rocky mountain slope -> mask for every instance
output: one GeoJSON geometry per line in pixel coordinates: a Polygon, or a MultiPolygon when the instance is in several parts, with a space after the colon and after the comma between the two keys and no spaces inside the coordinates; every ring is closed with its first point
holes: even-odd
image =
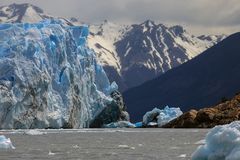
{"type": "MultiPolygon", "coordinates": [[[[150,80],[183,63],[191,59],[205,50],[222,40],[226,36],[211,36],[205,35],[197,37],[189,33],[181,26],[168,26],[161,24],[157,24],[152,21],[148,20],[140,24],[125,25],[112,23],[107,21],[99,24],[90,24],[90,35],[88,41],[90,49],[91,47],[97,54],[98,60],[103,66],[107,74],[111,81],[116,81],[119,86],[120,91],[124,91],[130,88],[141,84],[146,81],[150,80]]],[[[0,22],[37,22],[43,19],[53,17],[43,12],[43,10],[38,7],[28,4],[13,4],[8,6],[4,6],[0,8],[0,22]]],[[[81,24],[74,17],[70,20],[60,18],[61,21],[70,25],[77,25],[81,24]]]]}
{"type": "Polygon", "coordinates": [[[154,107],[160,107],[168,105],[175,107],[180,107],[183,111],[187,111],[191,108],[199,108],[213,105],[219,101],[223,97],[230,97],[240,90],[240,65],[239,61],[240,57],[240,33],[237,33],[230,36],[221,42],[207,50],[198,56],[182,65],[167,72],[161,76],[158,77],[139,86],[124,92],[124,99],[131,115],[136,120],[140,120],[143,115],[141,115],[154,107]]]}
{"type": "Polygon", "coordinates": [[[226,36],[203,36],[197,37],[189,33],[181,26],[168,26],[161,24],[156,24],[152,20],[148,20],[140,24],[124,25],[120,25],[105,21],[99,25],[90,25],[91,36],[89,38],[89,46],[94,49],[97,53],[98,58],[110,77],[110,80],[116,80],[119,85],[121,90],[123,91],[129,88],[139,85],[160,75],[171,69],[184,63],[196,56],[208,48],[214,45],[223,39],[226,36]]]}
{"type": "Polygon", "coordinates": [[[211,128],[216,126],[217,125],[221,125],[228,124],[234,121],[240,120],[240,94],[238,94],[232,99],[225,102],[223,102],[215,106],[207,108],[201,109],[199,111],[193,110],[191,110],[185,113],[176,119],[173,120],[167,124],[162,127],[169,128],[211,128]]]}

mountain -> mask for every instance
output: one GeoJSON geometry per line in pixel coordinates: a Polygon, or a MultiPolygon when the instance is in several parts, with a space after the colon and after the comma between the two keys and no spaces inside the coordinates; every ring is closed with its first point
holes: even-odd
{"type": "Polygon", "coordinates": [[[212,105],[218,102],[222,97],[231,97],[240,90],[240,65],[239,61],[240,57],[240,33],[237,33],[230,36],[221,42],[207,50],[195,58],[178,67],[167,72],[161,76],[158,77],[139,86],[124,92],[124,99],[130,113],[134,120],[140,120],[143,114],[154,107],[163,107],[167,105],[172,106],[179,107],[184,111],[190,110],[191,107],[196,109],[212,105]]]}
{"type": "Polygon", "coordinates": [[[125,108],[115,83],[110,84],[108,78],[101,65],[98,64],[95,54],[86,44],[87,37],[89,32],[87,26],[67,26],[58,19],[52,20],[43,21],[36,23],[0,24],[0,129],[19,129],[48,128],[70,128],[95,127],[101,127],[102,125],[121,120],[128,120],[128,114],[125,112],[125,108]]]}
{"type": "MultiPolygon", "coordinates": [[[[0,23],[36,23],[45,19],[53,19],[56,17],[47,14],[40,8],[34,5],[28,3],[18,4],[14,3],[12,4],[0,7],[0,23]]],[[[74,24],[69,20],[67,19],[62,17],[58,17],[58,18],[61,22],[71,26],[74,24]]]]}
{"type": "Polygon", "coordinates": [[[169,27],[162,24],[156,24],[152,20],[148,20],[140,24],[121,25],[105,21],[101,24],[97,25],[90,25],[91,34],[89,38],[89,45],[97,54],[98,58],[112,81],[115,80],[119,85],[121,90],[123,91],[129,88],[139,85],[160,75],[171,69],[184,63],[196,56],[205,50],[221,41],[226,36],[203,36],[197,37],[188,33],[183,27],[178,25],[169,27]]]}
{"type": "Polygon", "coordinates": [[[37,22],[45,18],[51,17],[46,15],[45,15],[42,9],[38,7],[27,3],[21,4],[15,4],[15,3],[8,6],[4,6],[0,7],[0,22],[5,22],[3,23],[9,22],[7,23],[19,22],[17,23],[23,22],[27,22],[32,23],[37,22]]]}
{"type": "MultiPolygon", "coordinates": [[[[187,32],[183,27],[178,25],[174,26],[168,26],[161,24],[157,24],[150,20],[148,20],[140,24],[134,24],[128,25],[113,23],[106,20],[99,24],[89,24],[90,34],[88,41],[89,47],[96,52],[98,60],[104,68],[111,82],[116,81],[119,86],[120,91],[124,91],[132,87],[139,85],[160,75],[171,69],[184,63],[196,56],[208,48],[214,45],[226,37],[224,36],[214,36],[204,35],[197,37],[187,32]]],[[[0,22],[12,22],[10,23],[19,22],[37,22],[46,18],[53,18],[53,16],[48,15],[40,8],[30,4],[14,4],[7,6],[0,7],[0,22]]],[[[63,18],[59,18],[62,22],[71,26],[74,25],[83,25],[74,17],[69,20],[63,18]]]]}

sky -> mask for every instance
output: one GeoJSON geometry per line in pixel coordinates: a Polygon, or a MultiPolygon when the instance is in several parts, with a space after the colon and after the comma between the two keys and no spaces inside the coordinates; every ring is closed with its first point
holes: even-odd
{"type": "Polygon", "coordinates": [[[7,5],[11,3],[31,3],[37,5],[50,15],[60,16],[68,18],[71,17],[75,17],[82,21],[90,23],[98,23],[106,19],[110,21],[122,23],[140,23],[148,19],[154,20],[158,23],[171,24],[179,24],[185,26],[187,29],[196,34],[230,34],[234,32],[240,31],[240,4],[239,0],[0,0],[0,5],[7,5]]]}

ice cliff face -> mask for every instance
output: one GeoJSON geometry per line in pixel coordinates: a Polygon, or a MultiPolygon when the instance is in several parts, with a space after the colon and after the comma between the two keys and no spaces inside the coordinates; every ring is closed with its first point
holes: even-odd
{"type": "Polygon", "coordinates": [[[117,91],[117,85],[114,83],[111,85],[102,67],[96,61],[95,53],[87,47],[85,43],[88,33],[88,28],[85,26],[66,26],[57,20],[46,20],[42,22],[33,24],[24,23],[22,24],[0,24],[0,128],[4,129],[19,128],[59,128],[64,127],[75,128],[88,127],[98,118],[104,115],[106,119],[102,120],[100,124],[93,126],[99,127],[104,123],[109,123],[127,118],[127,113],[121,111],[126,109],[110,96],[117,91]],[[103,114],[107,107],[108,112],[103,114]]]}

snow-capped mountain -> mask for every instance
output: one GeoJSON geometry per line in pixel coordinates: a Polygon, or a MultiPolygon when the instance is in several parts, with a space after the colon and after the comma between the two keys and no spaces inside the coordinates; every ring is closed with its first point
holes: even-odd
{"type": "Polygon", "coordinates": [[[184,111],[188,111],[193,108],[198,109],[211,106],[217,104],[223,98],[230,98],[240,91],[240,65],[239,61],[240,57],[240,32],[232,35],[210,48],[191,60],[175,68],[160,76],[141,85],[124,92],[123,95],[125,101],[132,119],[138,121],[142,119],[142,114],[156,106],[161,108],[167,105],[176,107],[180,107],[184,111]]]}
{"type": "Polygon", "coordinates": [[[203,36],[197,37],[187,32],[183,27],[178,25],[170,27],[162,24],[156,24],[152,21],[148,20],[140,24],[126,25],[120,25],[105,21],[99,25],[90,25],[90,30],[92,33],[89,39],[89,46],[97,52],[98,58],[101,63],[107,72],[111,80],[115,80],[120,85],[120,89],[123,90],[136,86],[161,74],[191,59],[210,47],[222,40],[226,36],[203,36]]]}
{"type": "Polygon", "coordinates": [[[8,6],[4,6],[0,7],[0,22],[11,22],[9,23],[16,22],[25,22],[34,23],[39,21],[50,16],[44,14],[43,10],[40,8],[36,6],[30,4],[24,3],[26,4],[15,4],[15,3],[8,6]]]}
{"type": "MultiPolygon", "coordinates": [[[[12,3],[14,4],[4,6],[0,6],[0,23],[36,23],[42,20],[47,19],[53,19],[56,17],[47,14],[40,8],[34,5],[27,3],[20,4],[12,3]]],[[[59,20],[64,23],[69,25],[73,25],[71,22],[71,20],[68,20],[62,17],[58,17],[59,20]]]]}
{"type": "MultiPolygon", "coordinates": [[[[127,25],[112,23],[105,20],[103,23],[97,24],[90,24],[90,35],[88,39],[89,47],[93,49],[96,53],[99,61],[103,66],[111,81],[116,81],[121,91],[123,91],[129,88],[139,85],[148,80],[152,79],[161,74],[189,60],[215,44],[222,40],[226,36],[213,36],[205,35],[197,37],[189,33],[181,26],[168,26],[161,24],[157,24],[152,21],[148,20],[140,24],[135,24],[127,25]]],[[[12,4],[12,5],[0,7],[0,22],[37,22],[43,19],[53,17],[44,13],[43,10],[35,6],[28,4],[12,4]]],[[[64,18],[60,18],[61,20],[70,25],[78,25],[83,23],[78,22],[76,18],[72,18],[68,20],[64,18]]]]}

